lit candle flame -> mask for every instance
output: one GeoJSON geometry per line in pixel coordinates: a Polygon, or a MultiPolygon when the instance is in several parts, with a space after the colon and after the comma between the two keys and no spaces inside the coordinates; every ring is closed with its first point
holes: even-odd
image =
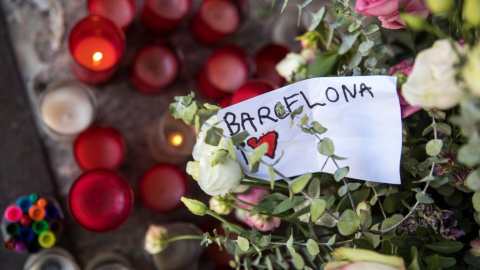
{"type": "Polygon", "coordinates": [[[169,138],[170,143],[174,146],[177,147],[181,146],[183,143],[183,136],[179,133],[174,133],[170,135],[169,138]]]}
{"type": "Polygon", "coordinates": [[[101,64],[100,63],[101,59],[102,61],[103,55],[101,52],[95,52],[92,57],[93,63],[95,65],[101,64]]]}

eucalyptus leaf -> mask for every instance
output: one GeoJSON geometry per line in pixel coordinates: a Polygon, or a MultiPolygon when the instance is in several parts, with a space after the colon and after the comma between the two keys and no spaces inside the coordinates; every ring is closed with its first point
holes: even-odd
{"type": "Polygon", "coordinates": [[[360,221],[357,215],[354,211],[350,209],[346,209],[341,215],[340,217],[340,221],[337,223],[337,227],[341,235],[347,236],[353,234],[358,228],[360,224],[360,221]]]}
{"type": "Polygon", "coordinates": [[[338,54],[341,55],[345,54],[347,52],[351,49],[353,45],[356,41],[361,32],[356,32],[356,33],[348,35],[342,35],[342,42],[338,50],[338,54]]]}
{"type": "Polygon", "coordinates": [[[308,65],[307,70],[307,74],[312,77],[321,77],[329,75],[331,72],[336,63],[338,55],[335,53],[327,52],[323,52],[325,53],[321,53],[308,65]]]}
{"type": "Polygon", "coordinates": [[[317,148],[320,154],[321,154],[325,156],[329,156],[333,155],[334,151],[335,150],[333,141],[329,138],[325,137],[322,141],[317,144],[317,148]]]}
{"type": "Polygon", "coordinates": [[[295,253],[294,255],[293,253],[293,264],[296,269],[304,269],[302,268],[306,265],[305,264],[303,257],[299,254],[295,253]]]}
{"type": "Polygon", "coordinates": [[[328,130],[318,122],[317,121],[313,121],[311,124],[315,133],[320,134],[322,134],[326,132],[328,130]]]}
{"type": "Polygon", "coordinates": [[[457,262],[456,262],[455,258],[447,257],[440,256],[436,254],[437,255],[430,256],[426,256],[422,258],[427,264],[428,265],[433,267],[430,269],[448,269],[456,265],[457,262]],[[438,261],[438,268],[434,268],[436,267],[431,265],[433,261],[438,261]]]}
{"type": "Polygon", "coordinates": [[[335,171],[334,176],[335,181],[339,182],[340,181],[348,175],[349,171],[349,167],[348,166],[340,168],[335,171]]]}
{"type": "Polygon", "coordinates": [[[249,135],[250,134],[246,131],[244,131],[239,133],[238,133],[232,136],[231,138],[234,145],[240,145],[249,135]]]}
{"type": "Polygon", "coordinates": [[[466,183],[467,187],[474,191],[480,191],[480,174],[479,170],[475,170],[469,174],[466,180],[466,183]]]}
{"type": "Polygon", "coordinates": [[[318,178],[314,178],[310,183],[308,187],[308,189],[307,193],[310,197],[315,198],[319,198],[320,196],[321,189],[320,188],[320,181],[318,178]]]}
{"type": "Polygon", "coordinates": [[[374,33],[381,29],[380,28],[378,25],[374,24],[370,24],[367,28],[364,33],[367,35],[373,34],[374,33]]]}
{"type": "Polygon", "coordinates": [[[239,236],[238,235],[237,242],[237,243],[241,250],[245,252],[249,249],[249,242],[246,238],[239,236]]]}
{"type": "Polygon", "coordinates": [[[219,143],[222,137],[221,134],[223,134],[223,130],[217,127],[212,127],[207,131],[205,139],[205,143],[214,146],[218,146],[219,143]]]}
{"type": "Polygon", "coordinates": [[[312,222],[316,222],[324,212],[326,207],[326,201],[322,199],[314,199],[311,205],[310,211],[311,215],[311,218],[312,222]]]}
{"type": "Polygon", "coordinates": [[[316,241],[312,239],[309,239],[306,244],[307,250],[309,254],[313,256],[317,255],[320,251],[319,252],[319,247],[316,241]]]}
{"type": "Polygon", "coordinates": [[[431,156],[435,156],[439,154],[441,152],[443,145],[443,141],[439,139],[433,139],[429,141],[426,146],[426,150],[427,154],[431,156]]]}
{"type": "Polygon", "coordinates": [[[425,247],[434,251],[447,254],[455,253],[459,251],[463,248],[463,244],[460,242],[453,241],[449,241],[447,242],[439,242],[430,244],[426,244],[425,247]]]}
{"type": "Polygon", "coordinates": [[[292,192],[296,194],[301,192],[306,186],[312,177],[312,173],[307,173],[305,174],[300,176],[294,179],[290,184],[290,185],[292,192]]]}
{"type": "Polygon", "coordinates": [[[313,15],[312,21],[308,29],[308,31],[312,31],[316,29],[322,20],[325,14],[326,8],[324,7],[322,7],[314,14],[313,15]]]}
{"type": "Polygon", "coordinates": [[[269,244],[270,246],[271,240],[271,236],[270,234],[268,235],[262,236],[260,239],[259,245],[263,248],[268,246],[269,244]]]}
{"type": "Polygon", "coordinates": [[[254,164],[260,161],[263,156],[268,152],[268,143],[264,142],[266,143],[263,143],[248,154],[248,158],[249,164],[251,169],[252,168],[252,164],[254,164]]]}
{"type": "Polygon", "coordinates": [[[341,197],[345,196],[347,194],[348,190],[348,186],[346,185],[342,185],[338,190],[338,195],[341,197]]]}
{"type": "Polygon", "coordinates": [[[415,194],[417,195],[415,196],[418,202],[425,204],[430,204],[434,203],[434,200],[430,196],[425,193],[421,192],[415,194]]]}
{"type": "Polygon", "coordinates": [[[375,43],[373,42],[375,41],[368,40],[363,42],[359,45],[359,51],[362,55],[363,56],[368,56],[368,55],[372,49],[375,43]]]}
{"type": "Polygon", "coordinates": [[[350,24],[348,28],[348,32],[351,33],[358,29],[361,25],[361,21],[354,21],[354,22],[350,24]]]}
{"type": "Polygon", "coordinates": [[[332,237],[327,241],[327,245],[331,246],[332,245],[335,243],[336,239],[336,234],[332,235],[332,237]]]}

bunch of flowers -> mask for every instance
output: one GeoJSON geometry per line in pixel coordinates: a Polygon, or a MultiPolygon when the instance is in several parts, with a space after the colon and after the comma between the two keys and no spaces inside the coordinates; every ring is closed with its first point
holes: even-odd
{"type": "MultiPolygon", "coordinates": [[[[250,151],[241,145],[248,136],[247,132],[225,137],[216,115],[220,107],[195,101],[193,94],[177,98],[169,108],[173,116],[195,126],[198,133],[197,143],[193,152],[194,161],[188,163],[187,172],[194,178],[205,193],[212,196],[208,206],[200,201],[182,198],[187,208],[196,215],[210,215],[223,222],[226,234],[206,233],[200,238],[205,245],[217,245],[235,256],[230,266],[238,269],[417,269],[480,268],[480,241],[478,237],[480,220],[480,59],[480,27],[480,0],[358,0],[351,3],[347,0],[333,0],[331,4],[314,11],[309,9],[310,0],[298,5],[301,14],[312,17],[312,22],[307,32],[299,38],[303,47],[300,53],[290,53],[277,66],[278,73],[291,83],[310,78],[323,76],[392,75],[398,78],[398,96],[402,111],[403,137],[401,168],[402,184],[397,186],[350,179],[348,167],[339,167],[333,175],[325,173],[306,173],[293,178],[284,177],[281,169],[263,159],[269,145],[262,145],[250,151]],[[248,160],[250,172],[256,172],[259,166],[269,167],[271,182],[248,177],[238,162],[235,149],[241,150],[248,160]],[[222,217],[233,211],[250,229],[233,224],[222,217]]],[[[318,152],[336,163],[344,158],[335,155],[334,141],[322,136],[328,128],[302,114],[300,109],[289,113],[293,125],[318,139],[318,152]]],[[[275,110],[281,117],[286,111],[279,103],[275,110]]],[[[150,241],[156,247],[163,247],[162,241],[150,241]]],[[[164,236],[163,243],[173,241],[164,236]]]]}

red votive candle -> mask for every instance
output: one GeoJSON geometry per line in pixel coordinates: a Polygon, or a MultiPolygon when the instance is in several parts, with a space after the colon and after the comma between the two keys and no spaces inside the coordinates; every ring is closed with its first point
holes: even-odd
{"type": "Polygon", "coordinates": [[[89,15],[77,23],[70,32],[69,39],[69,49],[74,61],[72,66],[72,70],[75,75],[80,81],[91,84],[99,84],[107,81],[113,76],[124,52],[126,43],[123,31],[111,21],[109,19],[96,15],[89,15]]]}
{"type": "Polygon", "coordinates": [[[289,49],[284,46],[277,44],[269,44],[264,47],[257,53],[255,61],[257,77],[265,79],[270,81],[274,84],[282,87],[285,83],[285,79],[279,75],[276,69],[276,65],[286,56],[289,51],[289,49]]]}
{"type": "Polygon", "coordinates": [[[123,161],[126,153],[126,143],[124,138],[120,132],[112,127],[100,126],[96,126],[88,129],[81,133],[74,142],[74,156],[79,166],[84,170],[90,170],[100,168],[112,169],[113,170],[118,168],[123,161]]]}
{"type": "Polygon", "coordinates": [[[87,8],[91,14],[99,15],[107,18],[113,22],[119,27],[125,30],[129,27],[135,16],[135,10],[136,6],[135,4],[135,0],[87,0],[87,8]]]}
{"type": "Polygon", "coordinates": [[[240,5],[240,1],[228,0],[204,0],[200,5],[193,18],[191,26],[194,37],[200,42],[206,44],[214,44],[219,42],[231,34],[237,31],[240,25],[242,17],[240,5]]]}
{"type": "Polygon", "coordinates": [[[252,80],[247,82],[243,85],[233,94],[230,105],[236,104],[249,99],[263,94],[278,88],[270,82],[265,80],[259,79],[255,79],[257,80],[252,80]]]}
{"type": "Polygon", "coordinates": [[[143,7],[141,15],[141,20],[146,29],[156,34],[166,34],[173,31],[177,27],[190,11],[192,4],[192,0],[146,0],[143,7]]]}
{"type": "Polygon", "coordinates": [[[123,224],[129,216],[133,207],[133,193],[131,188],[127,181],[119,174],[111,170],[105,169],[98,169],[89,171],[78,177],[71,187],[69,197],[69,209],[73,218],[79,225],[88,230],[96,232],[106,232],[114,230],[123,224]]]}
{"type": "Polygon", "coordinates": [[[136,56],[132,67],[130,71],[130,79],[135,88],[139,91],[146,94],[158,94],[174,81],[179,72],[180,66],[180,53],[175,51],[167,45],[157,44],[151,44],[140,49],[136,56]]]}
{"type": "Polygon", "coordinates": [[[217,50],[211,55],[206,64],[201,70],[197,78],[197,82],[204,95],[210,98],[218,99],[234,92],[246,81],[249,75],[249,65],[248,56],[244,50],[235,46],[229,46],[217,50]]]}
{"type": "Polygon", "coordinates": [[[174,165],[164,164],[159,164],[148,171],[143,177],[140,183],[139,192],[141,199],[146,206],[155,211],[160,212],[169,212],[177,209],[182,204],[180,200],[181,196],[186,196],[188,189],[187,178],[184,172],[174,165]]]}

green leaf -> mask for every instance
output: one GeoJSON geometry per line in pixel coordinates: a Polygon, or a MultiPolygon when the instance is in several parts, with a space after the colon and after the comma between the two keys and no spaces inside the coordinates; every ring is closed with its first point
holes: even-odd
{"type": "Polygon", "coordinates": [[[219,128],[215,127],[212,127],[207,131],[205,139],[205,143],[214,146],[218,146],[219,143],[222,137],[220,134],[223,134],[223,130],[219,128]]]}
{"type": "Polygon", "coordinates": [[[234,160],[238,159],[237,158],[235,148],[231,138],[225,138],[226,143],[228,152],[229,153],[231,158],[234,160]]]}
{"type": "Polygon", "coordinates": [[[318,122],[317,121],[313,121],[311,124],[315,133],[320,134],[322,134],[326,132],[328,130],[318,122]]]}
{"type": "Polygon", "coordinates": [[[286,246],[289,251],[292,255],[296,253],[294,248],[293,247],[293,243],[294,239],[293,237],[293,233],[292,233],[286,243],[286,246]]]}
{"type": "Polygon", "coordinates": [[[471,172],[467,178],[466,181],[467,187],[474,191],[480,191],[480,171],[478,170],[474,170],[476,171],[471,172]]]}
{"type": "Polygon", "coordinates": [[[303,202],[304,202],[305,198],[302,196],[295,196],[293,199],[293,200],[288,199],[288,198],[283,201],[275,207],[272,213],[273,214],[279,214],[291,209],[297,205],[298,205],[303,202]]]}
{"type": "Polygon", "coordinates": [[[410,197],[411,192],[406,191],[402,191],[402,192],[395,193],[385,197],[383,201],[383,205],[385,212],[389,213],[390,214],[395,212],[399,210],[402,206],[402,200],[408,200],[406,199],[410,197]]]}
{"type": "Polygon", "coordinates": [[[437,131],[442,133],[448,136],[450,136],[452,131],[451,126],[445,123],[435,123],[434,126],[437,130],[437,131]]]}
{"type": "Polygon", "coordinates": [[[476,191],[478,192],[475,192],[472,198],[472,203],[475,210],[475,211],[480,212],[480,192],[476,191]]]}
{"type": "Polygon", "coordinates": [[[286,116],[286,111],[284,106],[281,102],[277,102],[275,106],[275,110],[276,114],[279,118],[284,118],[285,114],[286,116]]]}
{"type": "Polygon", "coordinates": [[[434,203],[434,201],[430,196],[425,193],[421,192],[417,192],[415,196],[418,202],[425,204],[430,204],[434,203]]]}
{"type": "Polygon", "coordinates": [[[364,239],[353,239],[352,242],[356,247],[357,248],[361,249],[374,250],[374,248],[373,246],[368,240],[364,239]]]}
{"type": "Polygon", "coordinates": [[[323,77],[329,75],[331,72],[336,63],[338,55],[336,53],[326,52],[325,53],[321,53],[308,65],[307,70],[307,74],[312,77],[323,77]]]}
{"type": "Polygon", "coordinates": [[[411,263],[408,268],[408,270],[421,270],[418,255],[418,251],[417,247],[413,246],[411,248],[411,255],[412,259],[411,263]]]}
{"type": "Polygon", "coordinates": [[[400,248],[409,248],[413,246],[422,247],[423,243],[422,241],[414,237],[408,236],[398,236],[390,238],[390,242],[394,245],[400,248]]]}
{"type": "Polygon", "coordinates": [[[228,151],[223,149],[218,149],[220,150],[215,151],[212,155],[211,163],[210,166],[213,167],[217,165],[217,164],[221,164],[225,162],[228,156],[228,151]]]}
{"type": "Polygon", "coordinates": [[[349,171],[349,167],[347,165],[346,167],[340,168],[335,171],[334,176],[335,181],[339,182],[340,181],[348,175],[349,171]]]}
{"type": "Polygon", "coordinates": [[[182,119],[189,125],[193,125],[194,123],[194,118],[199,107],[197,103],[198,102],[194,102],[188,106],[183,112],[182,119]]]}
{"type": "Polygon", "coordinates": [[[300,115],[303,111],[303,105],[293,111],[291,115],[293,116],[291,117],[298,115],[300,115]]]}
{"type": "Polygon", "coordinates": [[[296,269],[303,269],[303,268],[305,265],[305,263],[301,255],[297,254],[296,252],[294,255],[293,253],[293,264],[296,269]]]}
{"type": "Polygon", "coordinates": [[[371,213],[362,209],[360,209],[359,218],[361,223],[363,227],[370,227],[372,222],[372,220],[371,213]]]}
{"type": "MultiPolygon", "coordinates": [[[[403,219],[403,216],[399,214],[395,214],[390,217],[386,219],[384,219],[381,225],[381,230],[385,230],[390,228],[394,226],[403,219]]],[[[395,234],[396,228],[384,235],[383,236],[384,239],[389,239],[393,236],[395,236],[395,234]]]]}
{"type": "Polygon", "coordinates": [[[440,255],[434,254],[436,255],[423,257],[423,259],[429,267],[429,269],[448,269],[456,265],[456,261],[455,258],[439,256],[440,255]],[[434,263],[435,261],[435,265],[433,265],[434,263]]]}
{"type": "Polygon", "coordinates": [[[274,190],[275,182],[275,173],[273,165],[268,167],[270,179],[271,189],[272,190],[274,190]]]}
{"type": "Polygon", "coordinates": [[[332,237],[327,241],[327,245],[331,246],[332,245],[335,243],[336,239],[336,234],[332,235],[332,237]]]}
{"type": "Polygon", "coordinates": [[[248,153],[248,158],[250,169],[252,169],[253,164],[254,164],[260,161],[263,156],[268,152],[268,143],[264,142],[266,143],[263,143],[252,151],[248,153]]]}
{"type": "Polygon", "coordinates": [[[241,250],[245,252],[249,249],[249,241],[247,239],[240,236],[238,236],[237,241],[237,243],[241,250]]]}
{"type": "Polygon", "coordinates": [[[347,52],[351,49],[353,45],[356,41],[358,37],[358,36],[362,33],[358,32],[357,33],[349,35],[342,35],[342,42],[338,50],[338,54],[341,55],[345,54],[347,52]]]}
{"type": "Polygon", "coordinates": [[[334,144],[332,140],[326,137],[322,141],[317,144],[317,148],[320,154],[321,154],[325,156],[329,156],[333,155],[335,148],[334,149],[334,144]]]}
{"type": "Polygon", "coordinates": [[[449,254],[454,253],[459,251],[463,248],[463,244],[460,242],[449,241],[447,242],[439,242],[430,244],[426,244],[425,247],[434,251],[442,253],[449,254]]]}
{"type": "Polygon", "coordinates": [[[381,29],[380,28],[378,25],[374,24],[370,24],[367,28],[364,33],[367,35],[373,34],[374,33],[381,29]]]}
{"type": "Polygon", "coordinates": [[[324,212],[326,207],[326,201],[322,199],[314,199],[312,203],[310,208],[311,218],[312,222],[313,222],[317,221],[324,212]]]}
{"type": "Polygon", "coordinates": [[[361,25],[361,21],[356,21],[352,23],[351,23],[348,28],[348,32],[351,33],[358,29],[361,25]]]}
{"type": "Polygon", "coordinates": [[[368,40],[363,42],[359,45],[359,51],[364,57],[368,55],[371,51],[375,43],[373,42],[375,41],[368,40]]]}
{"type": "Polygon", "coordinates": [[[318,26],[322,20],[325,14],[325,6],[324,6],[321,8],[314,14],[313,15],[312,21],[308,29],[309,32],[315,30],[318,26]]]}
{"type": "Polygon", "coordinates": [[[431,156],[435,156],[439,154],[441,152],[443,145],[443,141],[439,139],[433,139],[429,141],[426,146],[426,150],[427,154],[431,156]]]}
{"type": "Polygon", "coordinates": [[[290,184],[290,185],[292,192],[296,194],[301,192],[305,187],[308,183],[312,177],[312,173],[307,173],[305,174],[300,176],[294,179],[290,184]]]}
{"type": "Polygon", "coordinates": [[[349,183],[348,186],[348,190],[353,191],[354,191],[361,187],[362,184],[360,183],[349,183]]]}
{"type": "Polygon", "coordinates": [[[314,178],[310,183],[309,185],[307,194],[312,198],[319,198],[320,196],[321,191],[320,186],[320,181],[318,178],[314,178]]]}
{"type": "Polygon", "coordinates": [[[476,147],[476,144],[472,144],[470,143],[465,145],[464,145],[459,149],[458,156],[458,161],[468,166],[472,167],[476,165],[480,162],[480,156],[478,153],[478,147],[476,147]]]}
{"type": "Polygon", "coordinates": [[[306,244],[307,250],[309,254],[313,256],[317,255],[320,251],[319,252],[319,247],[316,241],[312,239],[309,239],[306,244]]]}
{"type": "Polygon", "coordinates": [[[234,145],[238,145],[244,141],[249,135],[250,134],[246,131],[243,131],[243,132],[233,135],[231,138],[234,145]]]}
{"type": "Polygon", "coordinates": [[[268,235],[262,236],[260,239],[259,245],[263,248],[269,245],[270,245],[271,241],[271,236],[270,234],[268,235]]]}
{"type": "Polygon", "coordinates": [[[338,194],[341,198],[342,197],[346,195],[348,190],[348,186],[346,185],[342,185],[338,190],[338,194]]]}
{"type": "Polygon", "coordinates": [[[308,124],[309,118],[306,114],[305,114],[301,119],[299,123],[299,126],[304,126],[308,124]]]}
{"type": "Polygon", "coordinates": [[[346,209],[340,216],[340,220],[337,224],[338,229],[341,235],[347,236],[353,234],[358,228],[360,224],[360,221],[357,215],[354,211],[350,209],[346,209]]]}

